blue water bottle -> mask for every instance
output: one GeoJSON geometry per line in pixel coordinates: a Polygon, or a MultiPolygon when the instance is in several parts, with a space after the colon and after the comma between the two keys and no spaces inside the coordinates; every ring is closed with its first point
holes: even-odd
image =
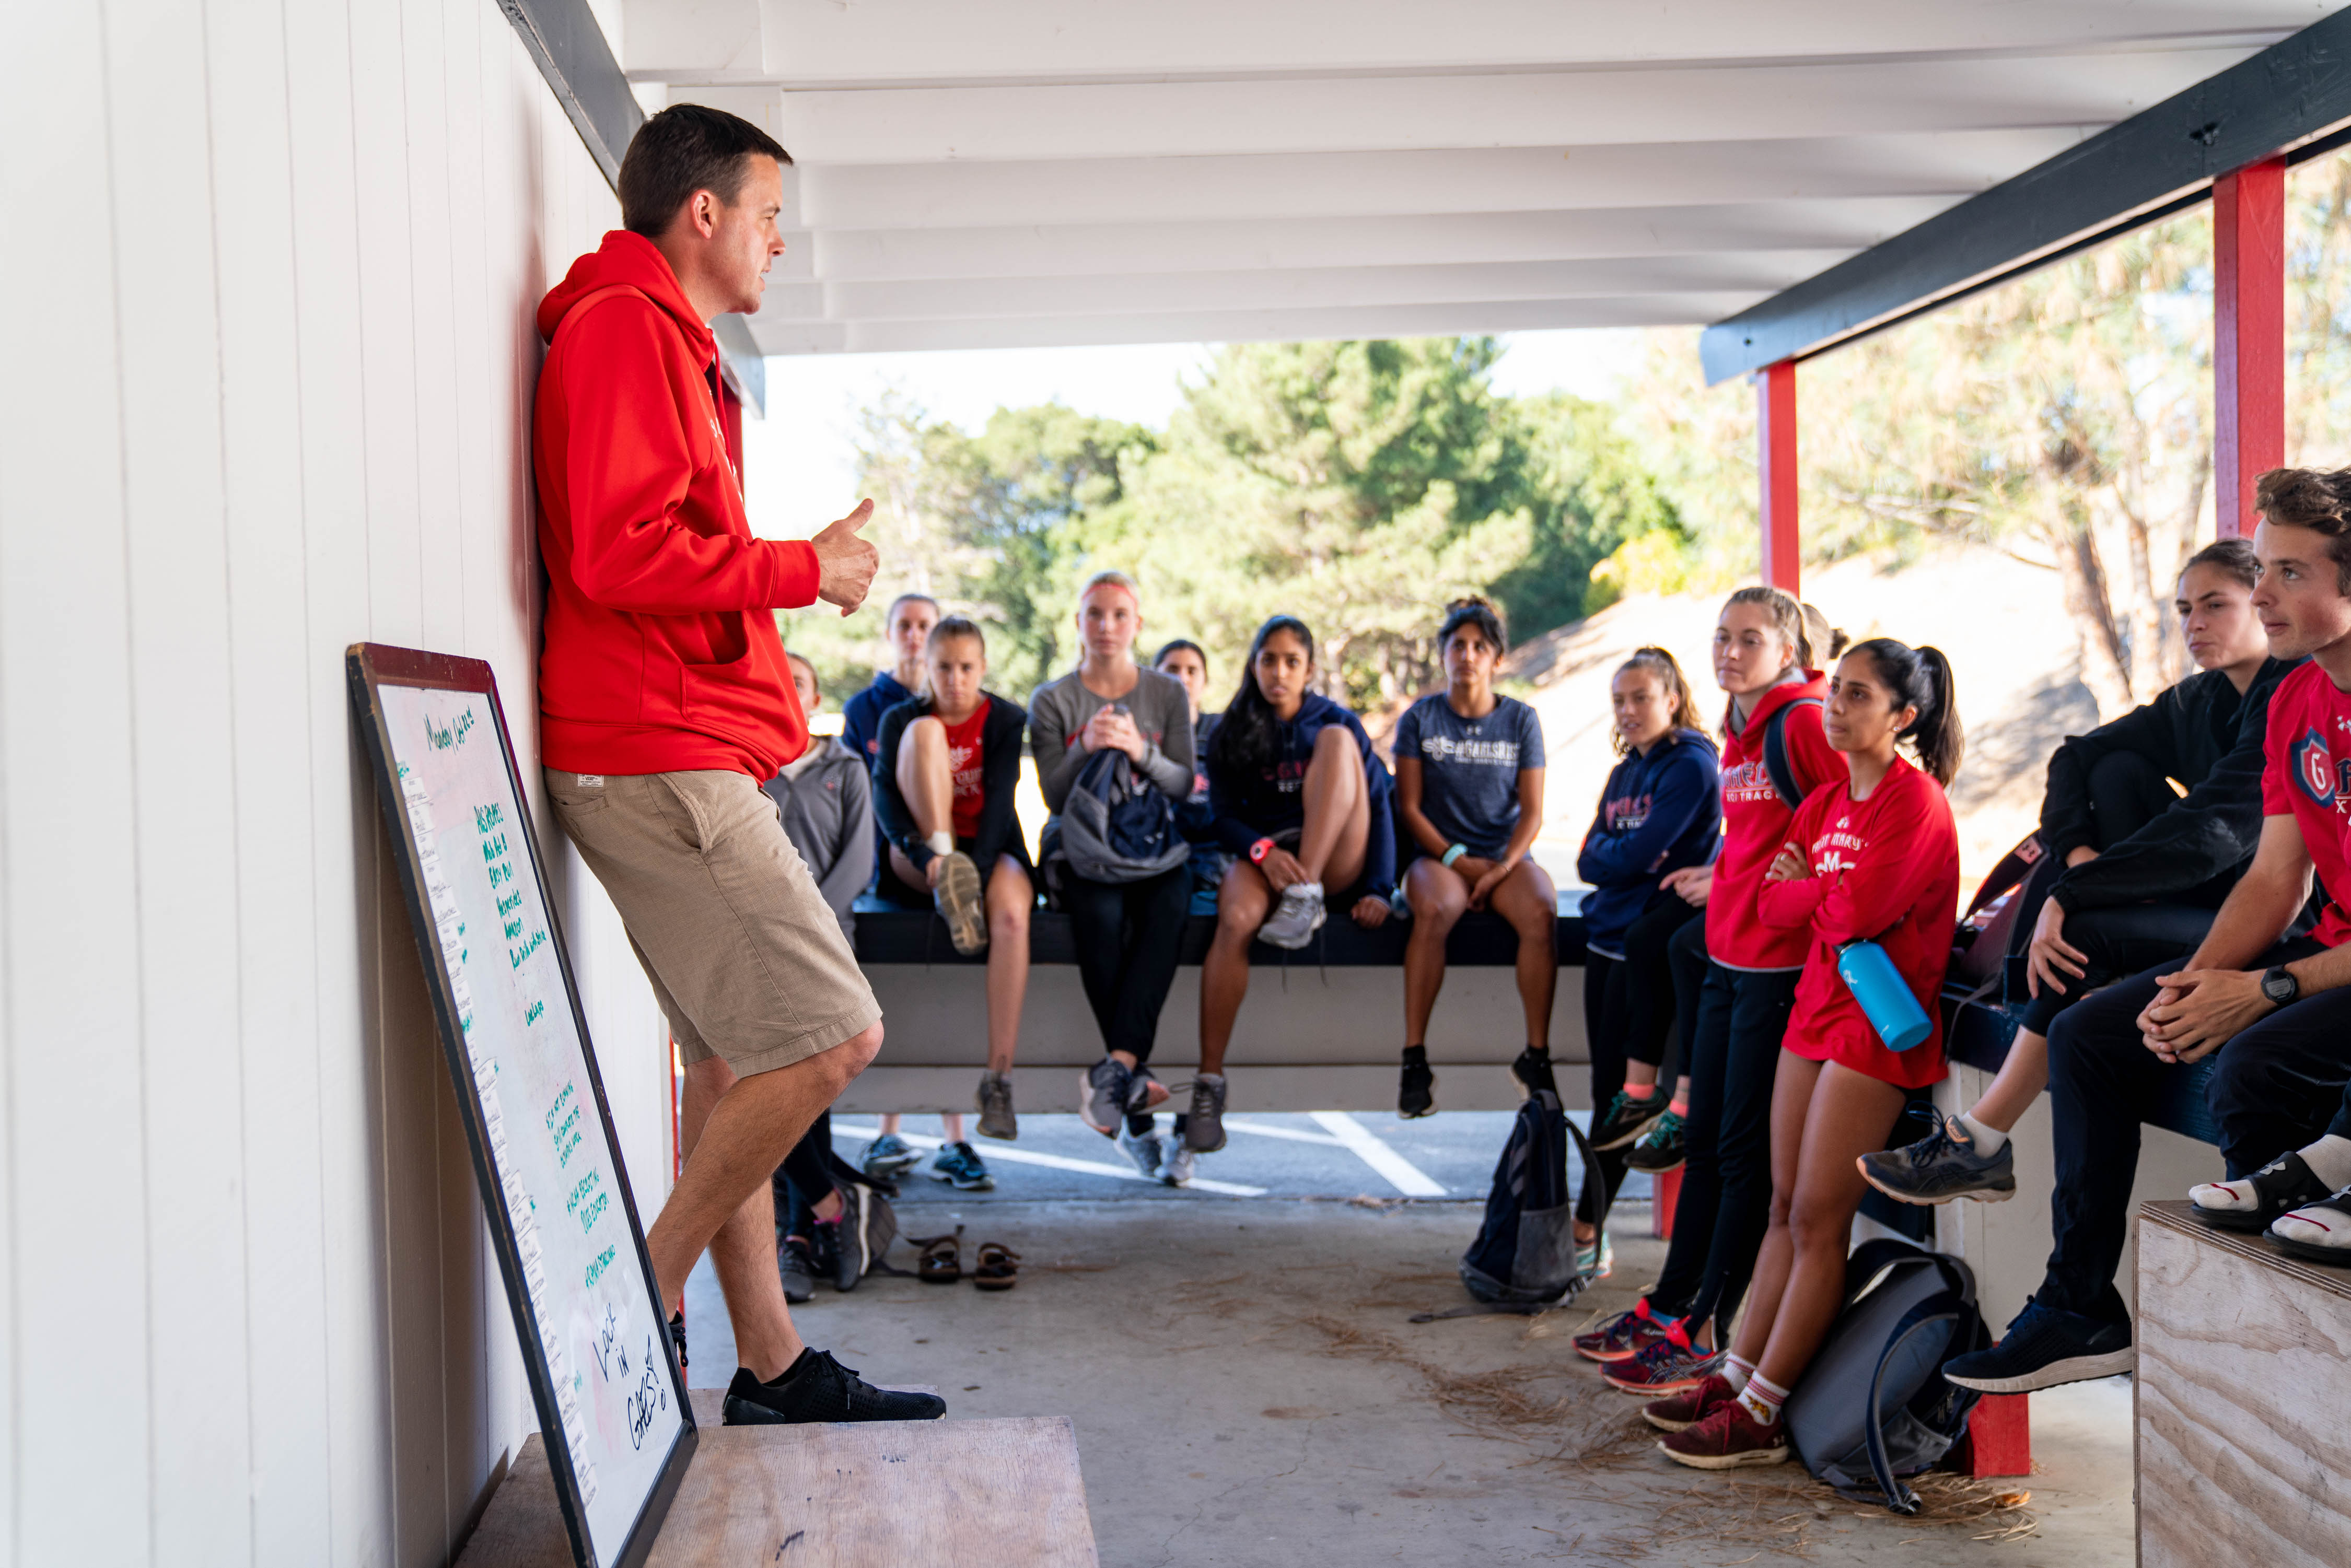
{"type": "Polygon", "coordinates": [[[1889,1049],[1901,1052],[1921,1044],[1932,1034],[1932,1024],[1908,986],[1881,946],[1875,941],[1855,939],[1838,947],[1837,969],[1864,1012],[1889,1049]]]}

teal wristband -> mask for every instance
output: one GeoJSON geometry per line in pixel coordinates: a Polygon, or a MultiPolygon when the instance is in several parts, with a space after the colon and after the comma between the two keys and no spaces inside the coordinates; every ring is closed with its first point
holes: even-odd
{"type": "Polygon", "coordinates": [[[1441,858],[1440,864],[1448,869],[1452,868],[1456,862],[1468,852],[1466,844],[1456,842],[1446,851],[1441,858]]]}

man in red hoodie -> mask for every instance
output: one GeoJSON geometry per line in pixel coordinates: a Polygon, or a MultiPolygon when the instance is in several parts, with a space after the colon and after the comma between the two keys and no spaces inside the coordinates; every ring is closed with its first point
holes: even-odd
{"type": "Polygon", "coordinates": [[[758,308],[767,270],[780,251],[783,149],[744,120],[689,104],[653,116],[632,141],[620,174],[623,224],[541,301],[537,324],[549,343],[534,413],[539,537],[549,584],[539,688],[544,778],[558,819],[619,909],[686,1063],[682,1133],[691,1158],[645,1239],[664,1301],[678,1302],[695,1260],[710,1250],[732,1319],[740,1364],[724,1406],[727,1424],[935,1418],[945,1411],[936,1396],[877,1390],[801,1342],[789,1317],[776,1262],[769,1173],[881,1046],[880,1009],[839,926],[759,786],[803,751],[808,737],[772,612],[823,600],[850,612],[862,601],[878,564],[875,549],[859,538],[871,501],[804,542],[754,537],[719,420],[716,315],[758,308]]]}

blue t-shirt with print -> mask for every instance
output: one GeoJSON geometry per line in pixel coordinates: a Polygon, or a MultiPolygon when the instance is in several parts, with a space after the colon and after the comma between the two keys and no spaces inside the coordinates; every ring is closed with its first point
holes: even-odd
{"type": "Polygon", "coordinates": [[[1472,854],[1489,859],[1501,855],[1519,821],[1518,773],[1546,766],[1541,719],[1531,706],[1511,697],[1498,696],[1494,709],[1481,719],[1464,718],[1453,709],[1446,693],[1422,698],[1405,713],[1395,733],[1394,753],[1399,762],[1410,757],[1422,763],[1421,811],[1447,842],[1461,842],[1472,854]]]}

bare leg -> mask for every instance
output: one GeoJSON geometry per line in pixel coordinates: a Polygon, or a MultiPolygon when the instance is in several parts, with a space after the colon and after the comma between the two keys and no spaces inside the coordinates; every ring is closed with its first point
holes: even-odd
{"type": "Polygon", "coordinates": [[[1332,891],[1351,886],[1361,877],[1368,837],[1369,802],[1362,757],[1351,731],[1334,724],[1320,732],[1301,785],[1303,821],[1297,857],[1310,877],[1332,891]]]}
{"type": "MultiPolygon", "coordinates": [[[[903,737],[895,769],[895,780],[920,832],[925,838],[940,832],[952,833],[953,785],[944,724],[935,716],[925,716],[909,724],[903,737]]],[[[917,874],[911,884],[920,888],[925,880],[917,874]]]]}
{"type": "Polygon", "coordinates": [[[2022,1030],[2013,1039],[2002,1066],[1970,1113],[1978,1120],[2004,1133],[2011,1132],[2048,1084],[2047,1042],[2044,1036],[2022,1030]]]}
{"type": "Polygon", "coordinates": [[[1405,956],[1405,1046],[1425,1046],[1428,1024],[1446,974],[1446,937],[1468,908],[1468,884],[1458,873],[1432,859],[1415,860],[1405,875],[1405,894],[1413,917],[1405,956]]]}
{"type": "Polygon", "coordinates": [[[1782,1050],[1778,1059],[1770,1125],[1772,1192],[1767,1232],[1760,1252],[1732,1351],[1750,1365],[1760,1362],[1790,1272],[1793,1255],[1790,1224],[1803,1128],[1821,1065],[1782,1050]]]}
{"type": "Polygon", "coordinates": [[[900,1113],[883,1113],[879,1119],[880,1133],[884,1135],[895,1136],[900,1133],[901,1118],[900,1113]]]}
{"type": "MultiPolygon", "coordinates": [[[[1489,902],[1493,911],[1510,922],[1519,937],[1515,975],[1525,1017],[1528,1043],[1546,1051],[1559,965],[1555,939],[1557,899],[1549,875],[1531,860],[1523,860],[1492,892],[1489,902]]],[[[1651,1067],[1649,1082],[1654,1082],[1656,1070],[1651,1067]]]]}
{"type": "Polygon", "coordinates": [[[1219,894],[1217,926],[1203,967],[1200,1015],[1200,1072],[1220,1075],[1237,1018],[1249,984],[1249,942],[1265,919],[1270,904],[1270,886],[1255,866],[1243,860],[1236,860],[1226,873],[1219,894]]]}
{"type": "Polygon", "coordinates": [[[1904,1091],[1832,1062],[1820,1070],[1805,1122],[1789,1228],[1793,1264],[1780,1295],[1766,1349],[1756,1360],[1759,1375],[1781,1387],[1791,1389],[1808,1366],[1842,1306],[1846,1286],[1845,1264],[1853,1219],[1866,1188],[1857,1166],[1860,1155],[1882,1147],[1906,1103],[1904,1091]]]}
{"type": "Polygon", "coordinates": [[[663,1302],[681,1301],[686,1279],[702,1251],[710,1250],[734,1329],[740,1364],[765,1381],[782,1374],[804,1348],[784,1302],[774,1255],[774,1218],[769,1180],[777,1166],[823,1111],[878,1052],[883,1035],[879,1022],[840,1046],[789,1066],[739,1080],[722,1060],[701,1061],[687,1068],[680,1119],[687,1163],[645,1239],[663,1302]]]}
{"type": "Polygon", "coordinates": [[[960,1113],[943,1113],[941,1118],[943,1132],[946,1141],[951,1144],[966,1142],[965,1116],[960,1113]]]}
{"type": "Polygon", "coordinates": [[[1035,900],[1030,880],[1018,861],[1003,855],[987,880],[985,901],[990,937],[987,964],[987,1069],[996,1074],[1008,1071],[1014,1061],[1029,975],[1030,915],[1035,900]]]}

